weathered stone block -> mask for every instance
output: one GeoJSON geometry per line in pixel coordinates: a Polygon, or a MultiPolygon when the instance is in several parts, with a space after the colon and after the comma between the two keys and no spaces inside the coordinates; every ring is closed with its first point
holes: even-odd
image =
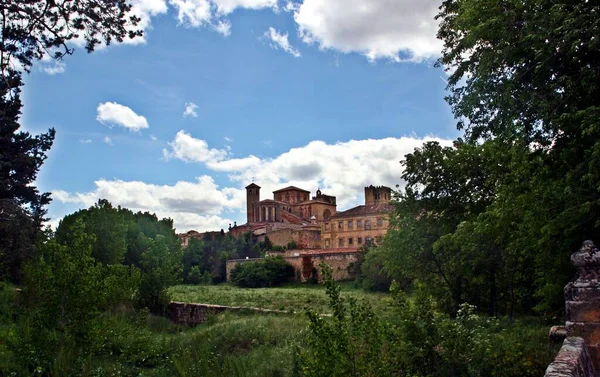
{"type": "Polygon", "coordinates": [[[565,288],[565,297],[566,301],[587,301],[600,300],[600,281],[576,281],[568,284],[565,288]]]}
{"type": "Polygon", "coordinates": [[[566,301],[566,317],[567,321],[576,322],[598,322],[600,325],[600,300],[594,300],[590,301],[566,301]]]}
{"type": "Polygon", "coordinates": [[[592,323],[574,322],[566,321],[567,335],[569,337],[582,337],[585,341],[586,345],[595,347],[600,345],[600,323],[592,323]]]}
{"type": "Polygon", "coordinates": [[[554,360],[548,367],[545,374],[545,377],[590,377],[595,375],[593,367],[583,339],[578,337],[568,337],[564,341],[559,353],[554,360]]]}

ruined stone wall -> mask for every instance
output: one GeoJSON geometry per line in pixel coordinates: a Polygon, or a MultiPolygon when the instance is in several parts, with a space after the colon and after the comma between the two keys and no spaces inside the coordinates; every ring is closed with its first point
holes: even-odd
{"type": "Polygon", "coordinates": [[[173,322],[179,324],[196,325],[204,323],[210,316],[218,314],[225,311],[249,311],[265,313],[288,313],[285,311],[248,307],[241,307],[191,303],[175,302],[170,302],[167,308],[167,314],[169,319],[173,322]]]}
{"type": "Polygon", "coordinates": [[[545,377],[585,377],[598,376],[600,360],[600,252],[591,241],[585,241],[582,247],[571,256],[571,260],[578,269],[578,278],[571,282],[565,287],[566,329],[566,338],[558,355],[546,371],[545,377]]]}

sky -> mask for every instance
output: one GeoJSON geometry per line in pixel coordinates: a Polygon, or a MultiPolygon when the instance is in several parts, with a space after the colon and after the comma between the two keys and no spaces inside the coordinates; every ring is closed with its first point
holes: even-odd
{"type": "Polygon", "coordinates": [[[111,203],[173,219],[177,232],[227,229],[230,223],[245,224],[245,187],[253,181],[261,187],[261,199],[271,198],[274,190],[292,185],[337,196],[338,211],[362,204],[365,185],[403,186],[401,159],[425,141],[435,140],[447,144],[457,137],[456,122],[444,98],[447,74],[434,65],[442,50],[442,42],[436,39],[438,1],[416,0],[132,0],[133,10],[140,18],[144,36],[118,45],[105,46],[88,55],[76,40],[74,54],[59,62],[39,61],[24,79],[22,127],[36,134],[55,127],[56,140],[35,182],[42,192],[51,192],[53,200],[48,208],[51,226],[56,226],[63,216],[107,198],[111,203]]]}

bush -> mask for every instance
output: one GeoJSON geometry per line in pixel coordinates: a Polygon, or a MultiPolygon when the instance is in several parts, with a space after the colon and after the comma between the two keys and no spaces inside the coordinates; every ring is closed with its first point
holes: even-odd
{"type": "Polygon", "coordinates": [[[499,377],[536,376],[542,375],[558,349],[546,342],[546,329],[538,325],[528,325],[522,322],[508,324],[504,326],[495,318],[477,314],[474,306],[462,304],[455,320],[435,310],[436,302],[420,288],[410,300],[395,282],[391,288],[398,316],[385,320],[379,317],[369,306],[341,296],[339,287],[331,279],[331,269],[322,263],[323,284],[330,299],[331,317],[323,317],[310,310],[306,310],[310,323],[305,346],[299,349],[298,362],[305,376],[388,376],[421,377],[429,376],[454,377],[494,376],[499,377]]]}
{"type": "Polygon", "coordinates": [[[159,235],[153,240],[149,249],[142,254],[142,273],[141,282],[138,293],[138,303],[143,307],[147,307],[153,313],[162,314],[170,300],[167,290],[167,288],[178,283],[181,270],[180,255],[170,251],[166,242],[163,236],[159,235]]]}
{"type": "Polygon", "coordinates": [[[231,282],[237,286],[250,288],[269,287],[280,285],[291,280],[295,275],[294,268],[290,265],[281,257],[268,257],[262,260],[238,264],[231,273],[231,282]]]}
{"type": "Polygon", "coordinates": [[[187,277],[187,283],[192,284],[199,285],[197,284],[205,285],[210,284],[213,279],[213,275],[208,271],[202,272],[198,266],[192,266],[187,277]]]}

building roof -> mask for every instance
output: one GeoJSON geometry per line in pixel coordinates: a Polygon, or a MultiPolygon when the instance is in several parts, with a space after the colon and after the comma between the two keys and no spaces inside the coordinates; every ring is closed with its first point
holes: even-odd
{"type": "Polygon", "coordinates": [[[386,203],[377,204],[361,205],[345,211],[338,212],[331,216],[332,219],[336,218],[345,217],[350,217],[366,215],[387,214],[393,212],[394,206],[390,204],[386,203]]]}
{"type": "Polygon", "coordinates": [[[310,191],[305,190],[294,186],[290,186],[286,187],[272,192],[274,193],[288,191],[298,191],[305,192],[310,194],[310,191]]]}
{"type": "Polygon", "coordinates": [[[290,204],[284,202],[271,199],[264,199],[259,202],[259,204],[262,203],[268,203],[285,204],[290,204]]]}
{"type": "Polygon", "coordinates": [[[358,248],[332,248],[328,249],[301,249],[297,252],[301,255],[299,256],[308,255],[312,255],[335,254],[340,254],[353,253],[357,252],[358,248]]]}
{"type": "Polygon", "coordinates": [[[252,188],[257,188],[261,189],[259,188],[262,188],[254,183],[252,183],[244,188],[247,188],[245,189],[252,188]]]}

